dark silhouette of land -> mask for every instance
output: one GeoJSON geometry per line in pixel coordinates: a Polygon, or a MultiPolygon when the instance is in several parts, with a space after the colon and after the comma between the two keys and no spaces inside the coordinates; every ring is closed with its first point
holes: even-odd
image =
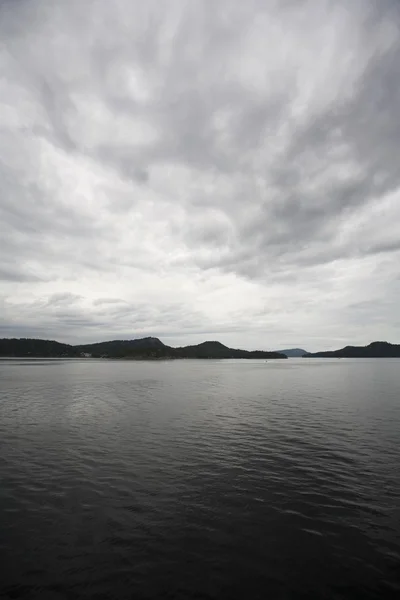
{"type": "Polygon", "coordinates": [[[400,357],[400,345],[396,344],[391,344],[387,342],[377,341],[364,347],[356,346],[347,346],[341,349],[334,351],[329,351],[313,353],[308,353],[303,356],[306,358],[375,358],[396,358],[400,357]]]}
{"type": "Polygon", "coordinates": [[[307,354],[308,354],[306,350],[299,348],[293,348],[289,349],[279,350],[278,352],[285,355],[289,358],[298,357],[302,357],[307,354]]]}
{"type": "Polygon", "coordinates": [[[48,340],[23,338],[19,339],[0,339],[0,357],[39,357],[58,358],[62,357],[75,358],[84,356],[98,358],[162,359],[226,359],[230,358],[241,359],[287,359],[286,355],[278,352],[260,351],[250,351],[229,348],[218,341],[209,341],[196,345],[175,348],[165,345],[158,338],[149,337],[141,339],[125,340],[116,340],[91,344],[77,345],[71,345],[48,340]]]}
{"type": "Polygon", "coordinates": [[[400,357],[400,345],[380,341],[374,342],[364,347],[356,346],[347,346],[339,350],[309,353],[302,349],[298,348],[276,351],[250,351],[230,348],[217,341],[207,341],[199,344],[175,348],[164,344],[159,338],[147,337],[142,339],[124,340],[115,340],[89,344],[70,345],[51,340],[23,338],[6,338],[0,339],[0,357],[9,357],[78,358],[84,356],[96,358],[166,359],[187,359],[191,358],[212,359],[225,359],[229,358],[244,359],[284,359],[288,357],[321,358],[381,358],[400,357]]]}

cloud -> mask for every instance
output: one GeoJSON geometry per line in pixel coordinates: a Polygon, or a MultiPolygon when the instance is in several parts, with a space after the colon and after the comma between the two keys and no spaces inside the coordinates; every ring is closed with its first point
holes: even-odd
{"type": "Polygon", "coordinates": [[[377,339],[400,340],[396,303],[400,270],[400,172],[398,168],[400,125],[399,4],[393,0],[375,2],[319,0],[186,3],[182,0],[156,1],[56,0],[0,1],[0,34],[4,43],[0,54],[0,271],[2,302],[0,329],[6,335],[37,335],[75,341],[148,334],[167,336],[171,343],[190,343],[207,335],[237,346],[270,348],[293,345],[318,351],[344,342],[365,343],[377,339]]]}

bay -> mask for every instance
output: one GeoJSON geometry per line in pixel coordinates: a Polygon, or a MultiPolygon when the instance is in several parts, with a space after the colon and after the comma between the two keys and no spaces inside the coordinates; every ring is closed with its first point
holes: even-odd
{"type": "Polygon", "coordinates": [[[0,359],[0,597],[14,598],[396,598],[400,588],[400,359],[290,359],[286,361],[205,360],[141,361],[0,359]]]}

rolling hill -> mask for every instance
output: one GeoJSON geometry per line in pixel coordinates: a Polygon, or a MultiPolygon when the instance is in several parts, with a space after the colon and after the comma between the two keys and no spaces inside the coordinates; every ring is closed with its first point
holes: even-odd
{"type": "Polygon", "coordinates": [[[363,347],[359,346],[347,346],[341,349],[334,351],[329,351],[305,354],[305,358],[395,358],[400,357],[400,345],[388,343],[388,342],[377,341],[363,347]]]}
{"type": "Polygon", "coordinates": [[[174,348],[166,345],[157,338],[150,337],[140,339],[126,340],[115,340],[83,345],[71,345],[47,340],[23,338],[19,339],[0,339],[0,356],[7,357],[66,357],[75,358],[84,355],[89,355],[93,357],[145,359],[179,358],[216,359],[236,358],[241,359],[259,358],[280,359],[287,358],[283,353],[264,351],[249,351],[229,348],[217,341],[207,341],[197,345],[174,348]]]}

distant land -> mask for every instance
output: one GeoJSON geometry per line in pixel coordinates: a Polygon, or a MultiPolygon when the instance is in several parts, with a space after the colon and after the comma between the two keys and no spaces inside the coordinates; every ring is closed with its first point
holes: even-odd
{"type": "Polygon", "coordinates": [[[302,357],[307,354],[308,354],[306,350],[298,348],[291,348],[293,349],[289,349],[279,350],[278,352],[285,355],[289,358],[298,357],[302,357]]]}
{"type": "Polygon", "coordinates": [[[128,340],[116,340],[91,344],[77,345],[71,345],[49,340],[22,338],[11,338],[0,339],[0,357],[21,357],[76,358],[80,357],[107,358],[126,358],[139,360],[154,359],[227,359],[231,358],[238,359],[287,359],[286,355],[278,352],[260,351],[249,351],[229,348],[218,341],[207,341],[200,344],[175,348],[165,345],[158,338],[148,337],[147,338],[128,340]]]}
{"type": "Polygon", "coordinates": [[[307,353],[303,356],[306,358],[382,358],[400,358],[400,345],[388,343],[388,342],[377,341],[363,347],[359,346],[347,346],[339,350],[313,353],[307,353]]]}

